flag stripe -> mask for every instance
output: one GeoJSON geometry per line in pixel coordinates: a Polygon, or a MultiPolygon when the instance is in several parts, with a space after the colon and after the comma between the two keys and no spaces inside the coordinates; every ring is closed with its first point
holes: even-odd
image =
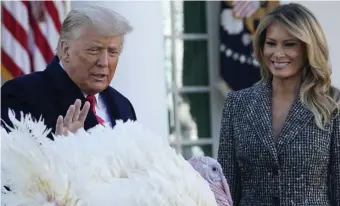
{"type": "Polygon", "coordinates": [[[51,17],[53,21],[53,25],[55,26],[56,32],[57,30],[60,35],[61,26],[61,23],[59,17],[58,12],[54,3],[55,2],[50,1],[46,1],[45,3],[47,11],[48,11],[48,13],[51,17]]]}
{"type": "Polygon", "coordinates": [[[48,42],[42,33],[38,24],[37,21],[33,20],[34,19],[33,15],[30,12],[29,17],[31,20],[32,18],[32,21],[30,21],[30,25],[33,30],[33,38],[35,43],[38,47],[43,55],[46,62],[47,62],[51,61],[53,57],[53,53],[50,47],[49,46],[48,42]]]}
{"type": "MultiPolygon", "coordinates": [[[[28,16],[28,12],[23,2],[20,2],[14,3],[10,1],[2,1],[2,8],[5,8],[11,15],[21,26],[25,31],[27,34],[29,31],[29,22],[27,16],[28,16]]],[[[3,22],[7,21],[7,19],[3,19],[3,22]]]]}
{"type": "Polygon", "coordinates": [[[38,23],[40,30],[45,39],[47,40],[48,46],[52,51],[56,49],[58,41],[58,39],[60,35],[53,25],[53,21],[50,15],[48,14],[46,14],[46,18],[44,22],[45,23],[38,23]]]}
{"type": "Polygon", "coordinates": [[[249,1],[234,1],[233,4],[234,5],[233,9],[236,15],[242,17],[247,17],[251,16],[256,9],[256,7],[253,2],[249,1]]]}
{"type": "Polygon", "coordinates": [[[46,62],[41,52],[37,46],[35,45],[33,45],[32,51],[31,51],[33,55],[33,61],[32,59],[34,66],[34,70],[37,71],[43,71],[45,68],[48,62],[46,62]]]}
{"type": "MultiPolygon", "coordinates": [[[[24,74],[29,73],[30,69],[30,60],[27,52],[18,41],[16,41],[6,27],[3,27],[2,30],[2,40],[1,38],[2,44],[2,50],[6,52],[8,54],[13,58],[15,59],[16,64],[20,67],[24,74]]],[[[5,67],[8,68],[12,68],[10,67],[5,67]]]]}
{"type": "MultiPolygon", "coordinates": [[[[7,10],[5,7],[2,7],[2,14],[5,21],[3,21],[3,24],[7,29],[21,45],[28,53],[28,46],[27,33],[21,25],[22,24],[19,24],[7,10]]],[[[4,40],[6,41],[5,38],[4,40]]]]}
{"type": "Polygon", "coordinates": [[[7,69],[7,70],[13,77],[23,75],[23,74],[22,70],[18,67],[18,65],[13,62],[12,58],[9,57],[9,56],[2,48],[1,53],[2,64],[3,64],[5,68],[12,68],[9,70],[7,69]]]}
{"type": "MultiPolygon", "coordinates": [[[[58,11],[59,18],[60,22],[64,22],[63,21],[67,14],[67,11],[68,7],[67,7],[69,4],[69,2],[63,1],[54,1],[55,6],[58,11]]],[[[61,26],[60,29],[61,31],[61,26]]]]}

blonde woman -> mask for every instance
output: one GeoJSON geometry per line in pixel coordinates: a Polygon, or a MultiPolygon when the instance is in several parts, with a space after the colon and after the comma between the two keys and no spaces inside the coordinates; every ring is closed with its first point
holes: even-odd
{"type": "Polygon", "coordinates": [[[329,55],[326,40],[320,25],[310,10],[300,5],[291,3],[279,6],[265,16],[257,29],[253,44],[255,54],[261,66],[262,81],[250,88],[235,92],[229,93],[223,111],[221,126],[219,152],[218,159],[230,184],[231,194],[235,205],[248,206],[278,205],[285,206],[291,205],[306,206],[340,206],[340,200],[340,92],[331,83],[331,71],[328,63],[329,55]]]}

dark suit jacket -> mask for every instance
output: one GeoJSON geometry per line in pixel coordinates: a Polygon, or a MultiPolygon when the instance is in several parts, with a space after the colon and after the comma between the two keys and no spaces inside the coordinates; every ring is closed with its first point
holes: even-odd
{"type": "Polygon", "coordinates": [[[271,83],[267,81],[243,90],[229,93],[224,106],[220,136],[220,143],[218,157],[230,186],[231,192],[235,205],[248,206],[267,206],[271,205],[290,206],[340,206],[340,114],[335,117],[326,127],[326,131],[319,129],[314,121],[313,114],[302,105],[298,96],[292,106],[279,138],[275,141],[272,131],[271,109],[270,105],[271,83]]]}
{"type": "MultiPolygon", "coordinates": [[[[59,59],[56,56],[43,72],[36,72],[16,78],[5,83],[1,88],[1,117],[3,121],[10,125],[8,114],[8,108],[12,109],[15,111],[17,118],[20,117],[20,112],[29,113],[38,120],[41,115],[48,128],[52,128],[52,132],[55,132],[56,121],[59,115],[65,116],[68,109],[74,103],[76,99],[81,99],[83,105],[85,102],[85,98],[81,91],[68,76],[64,70],[59,64],[59,59]]],[[[99,94],[104,100],[109,114],[111,118],[112,126],[114,126],[117,119],[121,119],[125,121],[129,119],[136,120],[135,110],[129,100],[112,87],[109,87],[99,94]]],[[[86,119],[84,126],[86,130],[95,126],[97,123],[94,113],[90,110],[86,119]]]]}

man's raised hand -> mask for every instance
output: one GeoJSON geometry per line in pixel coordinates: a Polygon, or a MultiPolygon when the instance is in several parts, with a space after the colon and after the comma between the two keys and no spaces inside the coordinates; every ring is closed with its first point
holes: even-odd
{"type": "Polygon", "coordinates": [[[70,132],[75,133],[79,129],[83,127],[84,127],[84,123],[86,119],[90,106],[89,102],[86,102],[81,110],[80,111],[81,105],[81,100],[77,99],[74,104],[70,106],[65,116],[60,115],[57,120],[56,126],[56,130],[55,135],[59,136],[60,135],[67,136],[69,131],[70,132]]]}

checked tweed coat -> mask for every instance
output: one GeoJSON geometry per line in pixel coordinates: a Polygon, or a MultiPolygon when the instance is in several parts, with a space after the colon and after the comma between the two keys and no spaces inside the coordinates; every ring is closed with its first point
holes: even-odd
{"type": "Polygon", "coordinates": [[[297,95],[279,137],[275,140],[272,132],[271,107],[271,81],[264,81],[252,87],[239,91],[229,93],[223,109],[218,157],[228,181],[233,199],[234,205],[249,206],[269,206],[273,205],[288,206],[340,206],[340,115],[335,116],[330,123],[326,125],[326,131],[319,129],[315,123],[311,112],[304,108],[297,95]]]}

